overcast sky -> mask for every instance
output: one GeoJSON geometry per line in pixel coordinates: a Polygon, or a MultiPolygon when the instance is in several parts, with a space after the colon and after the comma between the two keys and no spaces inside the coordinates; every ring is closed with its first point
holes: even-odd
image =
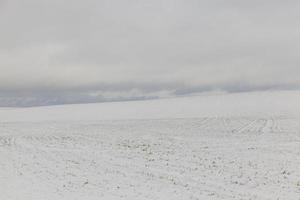
{"type": "Polygon", "coordinates": [[[216,90],[230,92],[234,92],[273,89],[298,89],[300,85],[300,0],[294,0],[98,0],[0,0],[0,105],[38,105],[102,101],[140,99],[185,95],[216,90]]]}

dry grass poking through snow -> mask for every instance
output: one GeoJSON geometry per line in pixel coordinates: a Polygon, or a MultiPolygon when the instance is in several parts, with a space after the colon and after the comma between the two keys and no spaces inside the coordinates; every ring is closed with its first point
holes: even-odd
{"type": "Polygon", "coordinates": [[[133,120],[92,121],[84,122],[9,122],[0,124],[0,199],[7,200],[54,200],[72,200],[125,199],[135,200],[147,199],[151,200],[182,199],[250,199],[265,200],[269,199],[296,200],[300,199],[300,119],[287,116],[275,116],[271,117],[216,117],[181,119],[133,120]]]}

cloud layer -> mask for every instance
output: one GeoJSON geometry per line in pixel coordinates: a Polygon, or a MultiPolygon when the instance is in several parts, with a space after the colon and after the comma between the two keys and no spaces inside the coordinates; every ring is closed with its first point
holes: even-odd
{"type": "Polygon", "coordinates": [[[279,1],[275,0],[250,1],[222,0],[203,1],[199,0],[155,0],[149,1],[127,0],[74,0],[70,1],[52,0],[0,0],[0,24],[1,28],[0,47],[0,105],[38,105],[152,98],[195,93],[206,91],[219,90],[231,92],[267,89],[294,89],[300,87],[300,28],[299,24],[300,14],[300,2],[296,0],[279,1]]]}

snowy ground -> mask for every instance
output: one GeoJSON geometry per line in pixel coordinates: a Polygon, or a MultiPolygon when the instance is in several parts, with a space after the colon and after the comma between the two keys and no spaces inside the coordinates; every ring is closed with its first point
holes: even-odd
{"type": "Polygon", "coordinates": [[[300,92],[265,92],[259,93],[204,96],[150,101],[59,106],[31,108],[0,109],[0,200],[97,200],[101,199],[156,200],[215,199],[300,200],[300,92]]]}

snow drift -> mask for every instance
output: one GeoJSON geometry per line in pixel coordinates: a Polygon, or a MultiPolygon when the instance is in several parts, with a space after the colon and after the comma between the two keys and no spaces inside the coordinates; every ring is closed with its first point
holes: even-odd
{"type": "Polygon", "coordinates": [[[294,115],[300,114],[300,91],[271,91],[269,92],[263,92],[241,93],[197,96],[141,101],[102,103],[53,106],[26,108],[0,109],[0,121],[42,121],[47,120],[51,121],[64,120],[101,120],[124,119],[151,119],[174,118],[192,118],[210,116],[228,116],[251,115],[263,115],[274,114],[279,115],[288,113],[294,115]]]}

